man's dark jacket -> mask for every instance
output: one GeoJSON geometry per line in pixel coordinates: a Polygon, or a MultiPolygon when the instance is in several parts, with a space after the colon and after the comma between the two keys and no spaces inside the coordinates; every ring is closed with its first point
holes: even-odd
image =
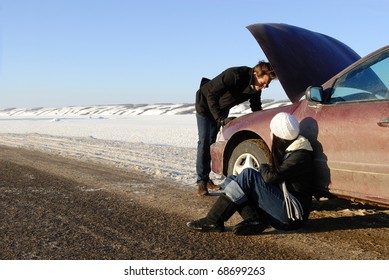
{"type": "Polygon", "coordinates": [[[248,100],[250,100],[250,106],[253,111],[257,111],[262,109],[261,105],[261,91],[255,91],[253,79],[253,68],[243,66],[241,67],[233,67],[226,70],[211,80],[203,78],[200,88],[196,94],[196,112],[202,116],[215,120],[219,120],[227,117],[230,109],[235,106],[248,100]]]}

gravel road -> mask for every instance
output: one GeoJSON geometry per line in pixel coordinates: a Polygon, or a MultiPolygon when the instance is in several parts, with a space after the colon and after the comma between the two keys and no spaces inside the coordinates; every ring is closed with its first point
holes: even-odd
{"type": "MultiPolygon", "coordinates": [[[[187,221],[203,217],[216,199],[217,194],[206,197],[196,197],[194,186],[184,186],[168,180],[154,178],[134,169],[124,169],[89,161],[76,160],[26,149],[0,146],[0,214],[2,218],[0,226],[0,259],[5,260],[57,259],[98,260],[186,260],[225,259],[306,260],[310,259],[325,260],[389,260],[389,210],[353,203],[338,199],[314,202],[314,210],[307,225],[298,231],[286,232],[269,229],[260,235],[247,237],[235,236],[229,231],[222,233],[202,233],[190,231],[185,226],[187,221]]],[[[237,214],[227,224],[228,228],[241,220],[237,214]]]]}

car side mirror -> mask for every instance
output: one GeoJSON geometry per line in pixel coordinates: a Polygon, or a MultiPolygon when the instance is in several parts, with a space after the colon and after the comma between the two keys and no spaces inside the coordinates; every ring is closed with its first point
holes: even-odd
{"type": "Polygon", "coordinates": [[[309,87],[308,87],[305,94],[306,98],[308,101],[321,102],[324,100],[322,99],[323,93],[323,88],[320,86],[311,86],[309,87]]]}

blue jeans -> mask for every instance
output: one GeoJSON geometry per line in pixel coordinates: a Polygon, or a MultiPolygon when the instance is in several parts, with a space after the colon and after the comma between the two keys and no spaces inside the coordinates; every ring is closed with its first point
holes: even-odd
{"type": "Polygon", "coordinates": [[[267,184],[260,173],[251,168],[246,168],[237,176],[229,176],[221,187],[229,198],[239,205],[249,202],[256,206],[260,215],[265,221],[261,221],[272,226],[277,229],[286,230],[292,230],[301,227],[305,221],[290,221],[287,215],[285,202],[282,190],[277,184],[267,184]]]}
{"type": "Polygon", "coordinates": [[[209,175],[211,171],[211,162],[210,147],[216,140],[217,134],[219,130],[216,121],[209,119],[198,114],[196,114],[198,130],[198,135],[197,158],[196,163],[197,183],[207,182],[209,179],[209,175]]]}

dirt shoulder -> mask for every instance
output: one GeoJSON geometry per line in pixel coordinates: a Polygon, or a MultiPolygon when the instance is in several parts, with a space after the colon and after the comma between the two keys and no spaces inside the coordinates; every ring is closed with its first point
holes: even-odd
{"type": "MultiPolygon", "coordinates": [[[[187,230],[185,223],[190,220],[203,217],[215,200],[216,196],[198,197],[194,194],[195,186],[183,186],[174,182],[155,179],[139,172],[86,161],[81,161],[24,149],[0,146],[0,210],[2,219],[0,234],[0,259],[135,259],[139,260],[164,259],[265,259],[269,260],[294,259],[389,259],[389,213],[387,209],[366,206],[337,199],[314,203],[314,210],[308,223],[302,230],[286,232],[269,229],[259,236],[241,237],[235,236],[230,232],[204,234],[187,230]]],[[[230,226],[241,220],[237,214],[226,224],[230,226]]]]}

